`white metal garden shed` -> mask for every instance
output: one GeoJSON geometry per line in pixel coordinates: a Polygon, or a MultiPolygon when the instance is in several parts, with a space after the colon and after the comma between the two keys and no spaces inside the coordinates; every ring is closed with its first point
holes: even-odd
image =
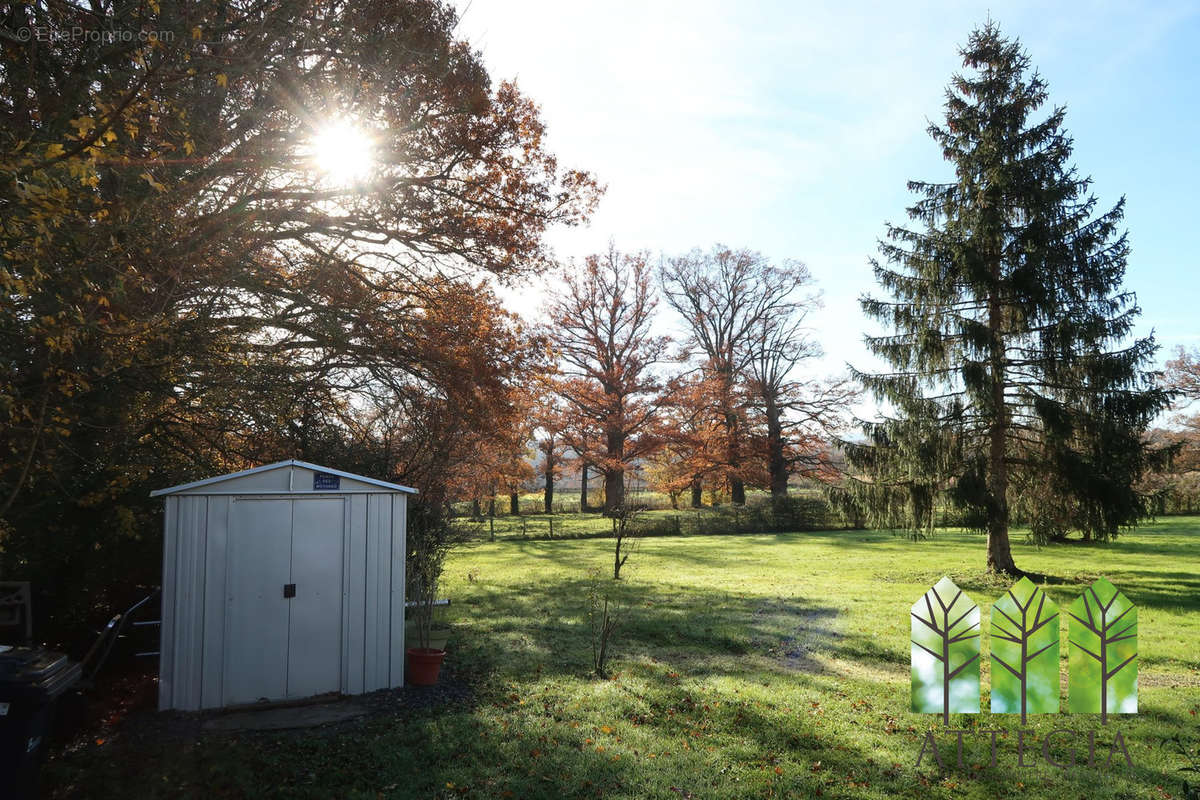
{"type": "Polygon", "coordinates": [[[289,460],[152,492],[165,498],[159,708],[192,710],[307,697],[332,692],[355,694],[404,685],[404,630],[407,497],[415,489],[296,460],[289,460]]]}

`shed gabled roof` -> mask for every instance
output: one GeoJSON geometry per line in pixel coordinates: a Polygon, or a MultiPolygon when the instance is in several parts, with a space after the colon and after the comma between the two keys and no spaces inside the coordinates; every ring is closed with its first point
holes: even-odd
{"type": "MultiPolygon", "coordinates": [[[[232,493],[238,493],[238,484],[246,484],[242,479],[273,471],[302,469],[314,473],[324,473],[345,478],[376,490],[393,491],[416,494],[417,490],[413,488],[302,461],[291,459],[236,472],[153,491],[149,495],[153,497],[188,492],[196,494],[206,494],[192,490],[211,487],[211,491],[219,493],[224,489],[232,493]],[[223,483],[232,483],[227,487],[216,486],[223,483]]],[[[272,492],[295,493],[289,480],[289,488],[277,488],[272,492]]],[[[266,487],[256,486],[253,490],[262,491],[266,487]]]]}

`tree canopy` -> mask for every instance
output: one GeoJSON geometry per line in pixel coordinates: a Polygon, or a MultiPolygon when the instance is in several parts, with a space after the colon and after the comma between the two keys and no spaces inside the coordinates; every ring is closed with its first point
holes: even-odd
{"type": "MultiPolygon", "coordinates": [[[[368,1],[333,4],[246,1],[218,4],[118,2],[89,7],[43,2],[11,4],[0,17],[0,254],[0,446],[6,454],[0,465],[1,567],[32,578],[45,595],[87,597],[111,564],[123,564],[133,580],[154,581],[157,548],[144,546],[152,488],[278,457],[340,458],[343,466],[386,465],[389,477],[418,485],[435,504],[470,451],[465,442],[509,420],[515,390],[546,349],[501,308],[489,284],[547,268],[546,229],[585,220],[599,195],[587,173],[561,169],[546,145],[539,110],[513,83],[493,83],[477,53],[456,37],[456,12],[432,0],[368,1]],[[331,124],[352,125],[372,144],[373,168],[354,183],[328,179],[312,163],[313,141],[331,124]],[[74,36],[76,27],[110,36],[74,36]]],[[[54,600],[36,607],[57,614],[54,600]]]]}

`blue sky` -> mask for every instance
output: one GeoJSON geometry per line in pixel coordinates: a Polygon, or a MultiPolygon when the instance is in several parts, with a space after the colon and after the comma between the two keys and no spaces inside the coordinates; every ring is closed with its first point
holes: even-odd
{"type": "MultiPolygon", "coordinates": [[[[512,78],[542,106],[551,148],[563,164],[592,170],[609,189],[588,229],[556,232],[551,239],[561,257],[578,257],[601,249],[611,237],[619,247],[672,254],[718,242],[806,262],[824,293],[825,307],[815,320],[815,334],[827,353],[817,370],[835,374],[847,363],[872,368],[861,342],[865,331],[879,332],[858,311],[857,296],[876,290],[868,261],[887,221],[904,223],[908,179],[939,180],[952,174],[924,129],[941,118],[945,85],[961,64],[957,49],[989,13],[1007,35],[1019,38],[1049,86],[1050,102],[1067,106],[1066,128],[1075,140],[1074,161],[1105,209],[1125,194],[1132,253],[1126,279],[1143,309],[1141,333],[1154,329],[1163,362],[1178,345],[1200,345],[1197,196],[1200,186],[1200,3],[907,3],[669,2],[537,2],[526,0],[462,0],[460,33],[481,51],[494,79],[512,78]]],[[[512,302],[529,316],[538,315],[538,292],[525,290],[512,302]]]]}

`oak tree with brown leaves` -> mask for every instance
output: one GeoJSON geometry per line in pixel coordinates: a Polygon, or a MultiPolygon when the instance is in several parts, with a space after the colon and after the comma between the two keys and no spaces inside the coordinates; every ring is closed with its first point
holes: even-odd
{"type": "Polygon", "coordinates": [[[660,273],[665,299],[682,318],[690,334],[685,347],[697,361],[697,370],[707,384],[706,393],[711,399],[711,415],[722,425],[723,443],[716,462],[727,479],[733,504],[745,504],[745,480],[758,468],[749,416],[760,402],[765,413],[774,416],[775,431],[768,430],[776,471],[772,473],[772,485],[781,480],[786,494],[787,466],[784,450],[783,414],[791,400],[784,397],[792,367],[805,357],[807,345],[800,326],[805,312],[815,300],[801,294],[812,281],[805,266],[789,260],[776,265],[759,252],[717,245],[707,252],[698,250],[664,261],[660,273]]]}
{"type": "Polygon", "coordinates": [[[655,369],[667,353],[668,338],[652,334],[651,325],[656,304],[646,253],[622,253],[612,244],[605,253],[589,256],[579,270],[564,270],[561,289],[549,302],[550,334],[562,364],[555,388],[573,413],[598,434],[571,443],[582,460],[599,468],[604,477],[604,512],[611,516],[624,503],[626,471],[639,460],[651,454],[660,445],[653,429],[665,399],[663,383],[655,369]]]}
{"type": "Polygon", "coordinates": [[[1178,347],[1175,358],[1166,362],[1165,380],[1167,387],[1176,391],[1185,402],[1200,400],[1200,348],[1189,351],[1182,347],[1178,347]]]}
{"type": "MultiPolygon", "coordinates": [[[[805,327],[809,314],[819,306],[816,294],[806,294],[779,305],[774,313],[762,317],[748,339],[748,392],[765,428],[764,442],[770,493],[775,502],[787,497],[789,480],[794,474],[831,481],[837,472],[829,449],[833,434],[846,424],[851,404],[860,396],[857,388],[845,378],[822,378],[809,374],[797,374],[800,369],[821,355],[821,349],[805,327]]],[[[794,293],[810,283],[806,268],[794,264],[785,280],[772,271],[763,277],[782,289],[790,284],[794,293]]]]}
{"type": "Polygon", "coordinates": [[[563,465],[566,458],[566,437],[564,432],[568,425],[565,406],[561,398],[552,391],[553,383],[549,381],[546,390],[537,397],[532,414],[532,423],[535,429],[535,447],[538,454],[536,468],[537,475],[541,478],[543,486],[543,509],[546,514],[553,513],[555,483],[560,479],[563,465]]]}
{"type": "Polygon", "coordinates": [[[719,405],[713,389],[718,385],[697,372],[677,377],[671,392],[669,402],[664,405],[660,428],[662,447],[654,455],[648,470],[648,476],[651,487],[668,495],[673,507],[677,507],[679,498],[685,491],[689,494],[691,508],[702,508],[704,485],[723,478],[722,466],[725,460],[725,432],[723,421],[712,413],[719,405]]]}

